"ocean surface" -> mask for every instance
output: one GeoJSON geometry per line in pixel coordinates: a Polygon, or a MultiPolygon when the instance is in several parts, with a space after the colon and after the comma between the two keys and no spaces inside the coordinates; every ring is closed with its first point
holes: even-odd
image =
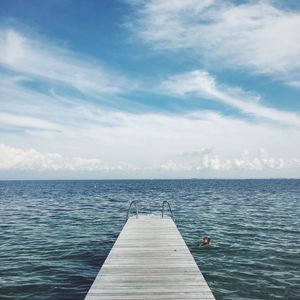
{"type": "Polygon", "coordinates": [[[0,299],[83,299],[99,270],[124,224],[129,203],[133,200],[140,200],[140,210],[146,214],[150,211],[160,213],[162,200],[168,200],[174,209],[176,223],[204,276],[217,299],[300,299],[300,180],[145,180],[135,181],[0,181],[0,299]],[[205,235],[212,237],[212,248],[199,248],[199,240],[205,235]]]}

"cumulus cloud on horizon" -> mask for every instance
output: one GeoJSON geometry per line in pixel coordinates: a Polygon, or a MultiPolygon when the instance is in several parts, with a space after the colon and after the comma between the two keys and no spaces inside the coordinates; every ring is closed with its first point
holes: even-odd
{"type": "Polygon", "coordinates": [[[103,171],[128,170],[135,170],[135,168],[128,164],[120,162],[113,165],[108,165],[98,158],[66,157],[58,153],[42,153],[32,148],[26,149],[11,147],[4,144],[0,144],[0,171],[58,171],[103,171]]]}
{"type": "Polygon", "coordinates": [[[222,158],[218,155],[212,153],[206,149],[189,153],[184,153],[158,165],[137,166],[124,162],[117,162],[113,164],[108,164],[97,158],[65,157],[58,153],[42,153],[32,148],[27,150],[8,146],[0,143],[0,171],[22,171],[43,172],[47,175],[47,172],[56,172],[58,173],[66,171],[75,173],[79,171],[94,172],[94,171],[103,172],[112,172],[116,171],[121,172],[141,172],[148,171],[162,173],[174,172],[178,174],[183,171],[201,175],[203,171],[214,171],[216,174],[232,170],[245,171],[281,170],[290,169],[300,169],[300,158],[294,158],[287,160],[280,158],[270,157],[264,149],[260,150],[259,155],[255,156],[251,155],[246,151],[239,157],[235,159],[222,158]]]}

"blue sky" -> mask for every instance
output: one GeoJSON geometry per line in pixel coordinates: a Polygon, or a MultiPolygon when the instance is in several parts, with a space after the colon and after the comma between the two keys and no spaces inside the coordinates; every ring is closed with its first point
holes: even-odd
{"type": "Polygon", "coordinates": [[[1,0],[0,7],[0,179],[123,178],[240,178],[300,177],[300,33],[300,5],[295,1],[264,1],[174,0],[66,1],[1,0]]]}

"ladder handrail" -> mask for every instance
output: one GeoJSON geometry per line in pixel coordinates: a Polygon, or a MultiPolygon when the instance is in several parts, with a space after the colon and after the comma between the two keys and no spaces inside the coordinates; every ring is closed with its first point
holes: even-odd
{"type": "Polygon", "coordinates": [[[130,211],[132,205],[135,204],[136,216],[137,219],[138,217],[138,201],[136,200],[132,200],[130,204],[127,212],[127,216],[126,220],[127,220],[129,219],[130,211]]]}
{"type": "Polygon", "coordinates": [[[174,216],[170,203],[166,200],[164,200],[162,204],[162,218],[164,218],[164,210],[165,204],[167,204],[171,213],[171,217],[173,220],[174,222],[175,220],[174,216]]]}

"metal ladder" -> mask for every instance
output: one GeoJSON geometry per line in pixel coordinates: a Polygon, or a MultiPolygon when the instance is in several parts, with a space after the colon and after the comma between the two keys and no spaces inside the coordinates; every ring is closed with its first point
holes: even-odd
{"type": "Polygon", "coordinates": [[[171,217],[174,222],[175,222],[174,214],[173,213],[170,203],[166,200],[164,200],[162,204],[162,218],[164,218],[164,212],[165,204],[167,204],[170,212],[171,213],[171,217]]]}
{"type": "Polygon", "coordinates": [[[136,200],[132,200],[130,204],[127,212],[127,216],[126,220],[130,219],[129,218],[130,212],[130,210],[133,204],[135,205],[136,214],[136,218],[138,218],[139,211],[138,208],[138,201],[136,200]]]}
{"type": "MultiPolygon", "coordinates": [[[[171,214],[171,217],[174,222],[175,222],[175,219],[173,211],[170,204],[167,200],[164,200],[162,204],[161,215],[162,218],[164,218],[165,212],[165,205],[167,205],[171,214]]],[[[127,214],[126,220],[128,220],[130,216],[131,207],[134,205],[135,205],[136,218],[138,218],[139,214],[138,201],[136,200],[132,200],[130,204],[128,209],[127,214]]],[[[150,207],[150,215],[151,213],[151,205],[150,207]]]]}

